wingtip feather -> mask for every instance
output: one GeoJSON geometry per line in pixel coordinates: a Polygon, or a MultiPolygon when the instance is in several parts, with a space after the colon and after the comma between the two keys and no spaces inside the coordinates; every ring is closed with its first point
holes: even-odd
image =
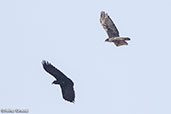
{"type": "Polygon", "coordinates": [[[49,65],[50,63],[48,61],[44,60],[42,60],[42,65],[49,65]]]}

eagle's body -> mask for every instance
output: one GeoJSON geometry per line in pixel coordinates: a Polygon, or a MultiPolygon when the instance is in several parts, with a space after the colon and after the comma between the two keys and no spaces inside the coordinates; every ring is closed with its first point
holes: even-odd
{"type": "Polygon", "coordinates": [[[128,40],[130,40],[130,38],[126,37],[110,37],[112,38],[108,38],[104,41],[111,42],[113,42],[116,46],[127,45],[129,44],[125,41],[128,40]]]}
{"type": "Polygon", "coordinates": [[[108,14],[103,11],[102,10],[100,17],[100,22],[107,33],[109,37],[109,39],[108,37],[105,41],[109,42],[113,42],[116,46],[127,45],[129,44],[125,41],[127,40],[131,40],[130,39],[129,37],[121,37],[119,36],[119,32],[115,25],[111,19],[108,15],[108,14]]]}
{"type": "Polygon", "coordinates": [[[56,80],[51,83],[54,84],[59,84],[61,88],[62,92],[62,95],[64,99],[70,102],[74,102],[75,98],[75,94],[73,86],[74,86],[74,84],[72,80],[67,77],[60,71],[51,64],[50,63],[46,61],[42,61],[42,64],[45,71],[46,71],[53,76],[56,80]]]}

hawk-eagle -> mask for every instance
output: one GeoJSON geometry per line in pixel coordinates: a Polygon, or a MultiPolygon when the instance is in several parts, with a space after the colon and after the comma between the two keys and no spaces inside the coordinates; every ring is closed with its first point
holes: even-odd
{"type": "Polygon", "coordinates": [[[108,15],[108,14],[103,11],[102,10],[100,17],[100,22],[107,33],[109,37],[109,39],[108,37],[105,41],[109,42],[113,42],[116,46],[127,45],[129,44],[125,41],[130,40],[130,38],[128,37],[121,37],[119,36],[119,32],[115,25],[111,19],[108,15]]]}

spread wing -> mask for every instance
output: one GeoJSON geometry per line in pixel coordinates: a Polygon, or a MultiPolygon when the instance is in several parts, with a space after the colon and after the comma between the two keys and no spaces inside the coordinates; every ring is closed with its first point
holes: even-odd
{"type": "Polygon", "coordinates": [[[62,90],[62,95],[65,100],[72,102],[74,102],[75,96],[74,87],[73,89],[73,84],[69,82],[70,83],[62,84],[60,85],[62,90]]]}
{"type": "Polygon", "coordinates": [[[107,33],[109,37],[109,38],[114,37],[119,37],[119,32],[115,25],[111,19],[108,15],[108,14],[103,11],[102,10],[100,17],[100,22],[107,33]]]}
{"type": "Polygon", "coordinates": [[[42,63],[44,70],[50,74],[58,80],[58,79],[67,78],[61,71],[56,68],[51,64],[48,62],[44,60],[43,59],[42,63]]]}

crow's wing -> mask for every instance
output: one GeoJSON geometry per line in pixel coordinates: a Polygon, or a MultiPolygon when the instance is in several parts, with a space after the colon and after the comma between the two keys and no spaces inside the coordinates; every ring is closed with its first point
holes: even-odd
{"type": "Polygon", "coordinates": [[[111,19],[108,15],[108,14],[103,11],[102,10],[100,17],[100,22],[107,33],[109,37],[109,38],[114,37],[119,37],[119,32],[115,25],[111,19]]]}
{"type": "Polygon", "coordinates": [[[67,78],[61,71],[56,68],[50,63],[47,61],[43,60],[42,63],[43,67],[45,70],[46,71],[49,73],[58,80],[59,79],[65,78],[63,79],[67,78]]]}
{"type": "Polygon", "coordinates": [[[62,90],[62,95],[64,99],[68,101],[73,102],[75,101],[75,94],[74,90],[73,85],[72,83],[64,83],[66,84],[62,84],[60,85],[62,90]]]}

